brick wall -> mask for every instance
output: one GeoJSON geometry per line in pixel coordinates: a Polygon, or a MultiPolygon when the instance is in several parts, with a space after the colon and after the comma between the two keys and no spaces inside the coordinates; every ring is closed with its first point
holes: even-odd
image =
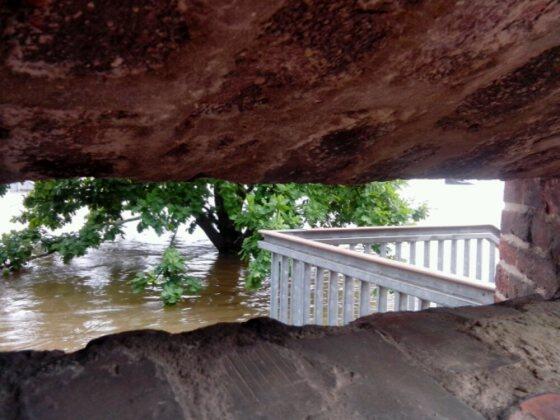
{"type": "Polygon", "coordinates": [[[558,293],[560,289],[560,179],[536,179],[510,181],[506,182],[504,196],[505,206],[502,214],[500,251],[501,259],[496,271],[496,297],[497,301],[535,293],[550,297],[558,293]]]}

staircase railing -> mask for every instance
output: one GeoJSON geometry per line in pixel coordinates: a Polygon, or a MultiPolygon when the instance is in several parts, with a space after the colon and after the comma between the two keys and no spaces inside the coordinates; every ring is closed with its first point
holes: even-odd
{"type": "Polygon", "coordinates": [[[339,325],[348,323],[360,316],[391,310],[418,310],[436,306],[457,306],[486,304],[493,302],[494,287],[493,283],[499,239],[499,230],[492,226],[338,228],[277,231],[261,231],[263,238],[259,245],[272,253],[270,285],[270,317],[292,325],[316,324],[339,325]]]}

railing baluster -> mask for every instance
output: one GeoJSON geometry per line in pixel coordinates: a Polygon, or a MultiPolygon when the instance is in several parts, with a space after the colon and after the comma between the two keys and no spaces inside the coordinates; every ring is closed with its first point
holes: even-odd
{"type": "Polygon", "coordinates": [[[393,311],[399,311],[401,306],[401,297],[402,299],[401,293],[397,291],[393,291],[393,311]]]}
{"type": "Polygon", "coordinates": [[[464,259],[463,270],[463,274],[466,278],[470,276],[470,239],[465,239],[464,242],[464,259]]]}
{"type": "Polygon", "coordinates": [[[398,310],[401,311],[405,311],[409,310],[409,298],[411,298],[412,297],[405,293],[400,293],[399,308],[398,310]]]}
{"type": "Polygon", "coordinates": [[[429,268],[430,268],[430,241],[424,241],[424,267],[429,268]]]}
{"type": "Polygon", "coordinates": [[[354,317],[354,279],[349,276],[344,276],[344,302],[343,321],[344,325],[352,321],[354,317]]]}
{"type": "Polygon", "coordinates": [[[299,260],[295,260],[294,265],[292,279],[292,325],[299,326],[303,325],[303,315],[304,297],[303,288],[304,263],[299,260]]]}
{"type": "Polygon", "coordinates": [[[328,315],[328,322],[330,326],[338,325],[338,273],[330,270],[329,281],[329,292],[328,315]]]}
{"type": "Polygon", "coordinates": [[[450,269],[453,274],[457,274],[457,241],[458,240],[454,239],[451,242],[451,265],[450,269]]]}
{"type": "Polygon", "coordinates": [[[371,306],[370,302],[371,298],[371,283],[364,281],[360,281],[360,316],[365,316],[371,314],[371,306]]]}
{"type": "Polygon", "coordinates": [[[323,324],[323,292],[324,274],[325,270],[323,268],[317,267],[316,275],[315,288],[315,297],[314,301],[315,307],[315,322],[318,326],[323,324]]]}
{"type": "Polygon", "coordinates": [[[494,283],[495,283],[495,279],[496,259],[496,249],[495,244],[489,241],[490,252],[489,253],[489,282],[494,283]]]}
{"type": "Polygon", "coordinates": [[[272,253],[271,260],[270,292],[270,317],[274,319],[279,319],[278,308],[279,291],[280,277],[280,257],[277,253],[272,253]]]}
{"type": "Polygon", "coordinates": [[[355,250],[357,244],[353,243],[352,243],[350,244],[349,245],[349,249],[351,250],[355,250]]]}
{"type": "Polygon", "coordinates": [[[264,240],[258,244],[271,253],[270,300],[270,315],[283,322],[299,325],[310,323],[337,325],[345,324],[360,316],[366,316],[374,310],[373,297],[378,312],[386,311],[391,296],[391,307],[397,311],[424,309],[435,306],[455,306],[488,303],[493,297],[493,285],[488,284],[495,273],[495,264],[499,256],[496,246],[498,231],[494,228],[476,227],[459,227],[456,231],[437,229],[418,228],[417,233],[409,229],[379,229],[348,231],[324,231],[311,232],[297,231],[293,233],[273,232],[263,232],[264,240]],[[365,253],[387,257],[388,253],[399,261],[408,261],[410,265],[389,263],[344,251],[336,246],[353,249],[352,241],[360,249],[363,244],[365,253]],[[464,283],[452,275],[429,273],[436,265],[440,269],[463,275],[481,280],[484,274],[484,284],[464,283]],[[464,254],[459,256],[458,241],[463,241],[464,245],[459,251],[464,254]],[[423,250],[417,251],[417,242],[423,242],[423,250]],[[424,266],[428,271],[415,269],[412,265],[424,266]],[[377,287],[376,296],[372,296],[373,287],[377,287]],[[490,249],[486,250],[485,240],[489,242],[490,249]],[[437,253],[432,248],[437,241],[437,253]],[[334,246],[320,245],[323,241],[334,246]],[[476,239],[476,253],[472,248],[476,239]],[[423,257],[418,257],[418,252],[423,252],[423,257]],[[382,276],[386,269],[387,277],[382,276]]]}
{"type": "Polygon", "coordinates": [[[310,301],[310,293],[311,271],[311,265],[304,263],[303,277],[301,285],[303,289],[302,294],[303,292],[303,317],[302,319],[303,325],[309,324],[311,306],[310,301]]]}
{"type": "Polygon", "coordinates": [[[388,289],[384,287],[379,286],[378,288],[377,305],[377,312],[382,313],[387,312],[388,306],[388,289]]]}
{"type": "Polygon", "coordinates": [[[289,323],[288,315],[289,317],[289,287],[290,265],[290,260],[287,256],[282,256],[281,261],[281,268],[280,291],[280,301],[279,305],[280,321],[284,323],[289,323]]]}
{"type": "Polygon", "coordinates": [[[476,243],[476,279],[482,279],[482,240],[483,239],[479,238],[476,243]]]}
{"type": "Polygon", "coordinates": [[[442,240],[438,240],[438,243],[437,270],[442,271],[443,271],[444,265],[444,248],[445,242],[442,240]]]}
{"type": "Polygon", "coordinates": [[[382,258],[386,258],[387,256],[387,245],[386,243],[382,243],[380,246],[380,255],[382,258]]]}

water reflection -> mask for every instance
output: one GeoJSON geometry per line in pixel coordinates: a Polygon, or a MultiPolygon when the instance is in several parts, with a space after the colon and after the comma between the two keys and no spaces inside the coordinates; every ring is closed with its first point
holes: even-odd
{"type": "Polygon", "coordinates": [[[164,240],[149,243],[132,240],[106,244],[65,266],[56,256],[37,261],[30,269],[0,281],[0,351],[27,349],[55,349],[74,350],[84,346],[88,341],[101,335],[134,329],[153,328],[176,332],[190,330],[220,322],[241,321],[267,313],[267,289],[254,292],[245,289],[244,281],[246,268],[238,259],[230,257],[219,257],[214,248],[206,241],[191,243],[187,241],[180,242],[176,245],[187,258],[191,274],[201,279],[204,287],[199,296],[191,296],[175,307],[164,307],[156,291],[149,291],[144,294],[133,294],[128,282],[134,275],[159,259],[166,244],[164,240]]]}

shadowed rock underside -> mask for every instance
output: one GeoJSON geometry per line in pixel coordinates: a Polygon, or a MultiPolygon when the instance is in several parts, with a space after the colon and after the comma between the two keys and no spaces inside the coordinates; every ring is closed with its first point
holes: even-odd
{"type": "Polygon", "coordinates": [[[0,181],[89,175],[153,180],[216,177],[245,182],[272,181],[306,181],[355,183],[379,179],[419,177],[508,178],[560,175],[560,3],[553,0],[454,1],[442,0],[285,0],[281,1],[217,0],[123,0],[116,3],[108,0],[7,0],[0,2],[0,181]]]}

